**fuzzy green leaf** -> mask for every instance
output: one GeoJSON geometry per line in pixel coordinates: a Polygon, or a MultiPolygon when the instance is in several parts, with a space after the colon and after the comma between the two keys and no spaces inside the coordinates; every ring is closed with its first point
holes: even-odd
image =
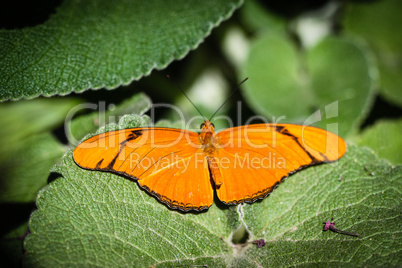
{"type": "Polygon", "coordinates": [[[250,76],[250,80],[245,85],[244,95],[250,106],[257,112],[274,122],[287,122],[303,124],[311,124],[325,129],[332,124],[337,123],[331,131],[337,132],[342,136],[355,131],[365,116],[372,101],[373,95],[373,85],[376,79],[371,74],[371,64],[363,48],[353,42],[338,38],[326,38],[306,53],[303,60],[300,54],[289,40],[277,34],[271,34],[262,36],[255,41],[251,48],[247,63],[242,71],[243,75],[250,76]]]}
{"type": "Polygon", "coordinates": [[[241,0],[220,1],[123,1],[86,1],[70,0],[63,3],[45,24],[19,30],[0,30],[0,100],[30,98],[40,95],[49,96],[57,94],[67,94],[73,91],[80,92],[90,88],[95,89],[105,87],[110,89],[130,82],[150,73],[154,69],[162,69],[175,59],[181,59],[192,49],[197,47],[216,25],[230,16],[241,3],[241,0]]]}
{"type": "Polygon", "coordinates": [[[258,251],[250,251],[245,253],[249,259],[258,261],[263,267],[274,266],[293,266],[302,264],[313,266],[319,265],[326,266],[353,266],[360,267],[369,265],[382,266],[397,266],[402,263],[401,252],[401,212],[402,166],[392,167],[387,163],[379,160],[374,153],[368,150],[349,145],[347,153],[342,159],[337,162],[308,169],[293,176],[285,181],[266,201],[252,205],[247,205],[244,209],[244,221],[255,239],[264,239],[268,241],[267,246],[258,251]],[[328,231],[323,233],[323,223],[334,218],[335,227],[342,230],[360,234],[358,238],[328,231]]]}
{"type": "Polygon", "coordinates": [[[30,234],[25,241],[25,263],[29,266],[108,266],[169,267],[199,265],[211,267],[260,267],[304,265],[332,265],[363,266],[368,264],[387,265],[401,265],[400,213],[401,209],[401,167],[392,167],[378,159],[372,152],[349,145],[348,152],[339,162],[309,168],[290,177],[269,196],[262,201],[249,205],[226,208],[216,203],[206,212],[194,214],[172,211],[142,190],[133,182],[117,175],[80,169],[72,160],[72,150],[66,154],[61,165],[54,170],[61,176],[40,192],[37,201],[38,210],[33,213],[30,222],[30,234]],[[258,248],[253,244],[232,248],[231,235],[243,222],[250,232],[250,239],[266,239],[266,247],[258,248]],[[322,231],[324,221],[329,220],[336,216],[337,228],[361,233],[359,238],[322,231]]]}

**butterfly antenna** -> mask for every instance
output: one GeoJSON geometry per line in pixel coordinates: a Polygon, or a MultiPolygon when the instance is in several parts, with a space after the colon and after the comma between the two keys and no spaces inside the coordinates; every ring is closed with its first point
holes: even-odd
{"type": "Polygon", "coordinates": [[[197,107],[191,100],[180,86],[168,75],[167,76],[174,84],[183,94],[188,100],[195,108],[198,112],[204,119],[205,122],[206,119],[204,115],[203,117],[203,115],[197,107]]]}
{"type": "Polygon", "coordinates": [[[216,111],[211,117],[209,120],[210,122],[212,119],[217,113],[227,102],[234,94],[238,89],[239,91],[240,86],[246,81],[248,80],[248,77],[246,78],[238,84],[235,88],[231,93],[229,96],[216,111]]]}

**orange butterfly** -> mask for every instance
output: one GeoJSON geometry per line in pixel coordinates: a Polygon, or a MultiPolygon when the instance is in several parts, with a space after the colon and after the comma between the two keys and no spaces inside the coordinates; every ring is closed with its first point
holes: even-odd
{"type": "Polygon", "coordinates": [[[266,196],[284,179],[302,168],[339,159],[346,152],[346,145],[343,139],[332,133],[315,127],[287,124],[256,124],[230,128],[216,133],[213,125],[208,119],[201,126],[201,133],[178,129],[155,127],[141,127],[107,132],[90,138],[81,143],[74,151],[73,157],[78,166],[86,169],[110,172],[125,176],[136,180],[140,186],[170,208],[185,211],[193,210],[198,211],[207,209],[213,204],[214,188],[219,199],[226,204],[251,203],[266,196]]]}

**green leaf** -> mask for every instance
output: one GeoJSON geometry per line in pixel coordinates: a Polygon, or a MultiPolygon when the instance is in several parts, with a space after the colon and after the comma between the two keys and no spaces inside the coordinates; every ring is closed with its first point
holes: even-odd
{"type": "Polygon", "coordinates": [[[2,103],[0,106],[0,114],[2,115],[0,118],[0,139],[2,146],[0,146],[0,151],[6,147],[14,146],[14,144],[31,135],[51,130],[63,123],[66,115],[74,106],[79,105],[79,101],[75,99],[62,98],[57,98],[49,99],[41,98],[34,100],[26,100],[15,102],[2,103]]]}
{"type": "Polygon", "coordinates": [[[52,99],[40,99],[0,104],[0,168],[1,172],[0,187],[0,201],[3,218],[7,220],[1,222],[0,261],[0,266],[9,267],[20,266],[23,251],[22,240],[27,231],[27,223],[33,208],[38,191],[46,185],[51,168],[60,161],[67,148],[52,135],[50,131],[62,124],[68,111],[80,102],[76,100],[56,98],[52,99]]]}
{"type": "Polygon", "coordinates": [[[212,267],[269,267],[303,265],[331,265],[362,266],[366,265],[395,266],[402,264],[400,239],[401,201],[401,167],[393,167],[377,158],[371,151],[349,145],[347,154],[338,162],[309,168],[290,177],[267,198],[254,204],[227,208],[221,204],[215,203],[207,212],[185,214],[170,210],[138,187],[136,183],[114,174],[83,170],[74,163],[71,150],[66,154],[61,165],[54,170],[61,175],[40,192],[37,201],[38,210],[33,213],[29,224],[31,232],[25,240],[25,264],[29,266],[133,266],[147,267],[151,266],[166,267],[201,265],[212,267]],[[250,239],[265,239],[267,246],[259,248],[252,244],[234,247],[231,242],[231,235],[243,222],[250,233],[250,239]],[[361,233],[359,238],[322,231],[324,221],[329,220],[335,216],[338,229],[361,233]]]}
{"type": "Polygon", "coordinates": [[[62,124],[68,111],[78,103],[78,100],[64,99],[54,99],[38,99],[30,101],[22,101],[14,103],[6,103],[0,105],[0,140],[0,167],[2,174],[0,181],[0,202],[32,202],[35,200],[38,190],[45,186],[50,168],[58,162],[67,149],[50,132],[51,129],[62,124]]]}
{"type": "Polygon", "coordinates": [[[241,3],[241,0],[195,1],[119,1],[85,1],[72,0],[64,1],[55,14],[45,24],[19,30],[0,30],[0,66],[2,70],[0,77],[0,100],[30,98],[40,95],[49,96],[56,94],[67,94],[73,91],[80,92],[90,88],[95,89],[105,87],[110,89],[130,82],[150,73],[154,69],[162,69],[175,59],[181,59],[192,49],[197,47],[216,25],[230,16],[241,3]]]}
{"type": "Polygon", "coordinates": [[[355,131],[364,118],[372,101],[374,78],[371,74],[372,65],[362,47],[348,40],[333,37],[324,39],[304,55],[298,52],[289,40],[279,35],[263,35],[255,41],[251,48],[248,60],[242,72],[242,76],[250,76],[250,80],[243,86],[247,89],[242,91],[250,107],[273,122],[289,122],[303,124],[310,124],[324,128],[335,123],[339,125],[329,130],[337,132],[342,136],[355,131]]]}
{"type": "Polygon", "coordinates": [[[1,165],[2,175],[0,191],[0,202],[33,202],[39,190],[46,185],[50,169],[57,163],[58,163],[66,151],[66,147],[59,142],[52,134],[47,132],[35,135],[17,143],[13,149],[1,156],[2,160],[1,165]]]}
{"type": "Polygon", "coordinates": [[[400,238],[401,202],[402,166],[392,167],[387,163],[379,160],[373,152],[349,144],[347,154],[337,162],[308,169],[295,175],[288,179],[273,192],[266,202],[244,206],[244,221],[254,238],[263,238],[269,241],[267,245],[259,251],[248,250],[245,254],[252,260],[256,260],[264,267],[307,265],[338,266],[399,266],[402,262],[401,255],[402,247],[400,238]],[[338,229],[360,234],[358,238],[335,233],[322,231],[322,223],[333,218],[338,229]],[[266,258],[272,255],[277,256],[272,258],[266,258]]]}
{"type": "Polygon", "coordinates": [[[365,146],[369,147],[377,153],[379,157],[387,159],[394,164],[402,164],[402,119],[397,120],[380,120],[374,125],[364,130],[362,134],[355,139],[356,143],[361,146],[365,146]]]}
{"type": "Polygon", "coordinates": [[[63,160],[63,165],[56,170],[64,176],[58,179],[39,194],[37,204],[41,208],[45,208],[45,214],[40,211],[35,212],[31,222],[31,231],[35,230],[35,235],[30,236],[25,242],[31,254],[27,259],[28,265],[47,265],[51,263],[61,265],[107,265],[128,266],[134,264],[145,266],[168,263],[196,264],[202,262],[217,263],[224,263],[224,259],[230,250],[220,235],[228,237],[232,229],[232,225],[226,222],[238,214],[233,210],[220,210],[215,207],[211,208],[208,215],[204,213],[198,215],[177,213],[169,210],[143,191],[133,182],[111,174],[85,171],[75,165],[70,151],[63,160]],[[216,226],[211,230],[211,215],[216,226]],[[43,237],[45,233],[52,234],[49,240],[43,237]],[[49,216],[48,220],[43,221],[43,217],[49,216]],[[191,260],[199,256],[203,258],[191,260]],[[61,254],[66,254],[61,260],[61,254]]]}
{"type": "MultiPolygon", "coordinates": [[[[109,105],[109,107],[104,107],[106,102],[101,102],[98,104],[92,104],[82,105],[79,109],[85,109],[98,110],[97,112],[93,112],[89,114],[79,116],[70,122],[67,127],[70,131],[68,134],[68,138],[70,142],[81,140],[86,134],[94,132],[106,124],[117,122],[120,117],[127,114],[136,114],[141,115],[151,108],[152,103],[148,96],[143,93],[138,93],[117,106],[113,105],[109,105]]],[[[80,112],[77,110],[73,112],[80,112]]]]}
{"type": "Polygon", "coordinates": [[[244,24],[255,31],[271,31],[284,32],[286,29],[286,20],[278,16],[271,12],[267,12],[267,9],[260,3],[254,0],[249,0],[245,2],[245,3],[240,12],[244,24]]]}
{"type": "Polygon", "coordinates": [[[402,37],[396,25],[402,25],[402,18],[400,15],[402,11],[402,6],[400,0],[384,0],[382,1],[372,1],[361,3],[349,3],[345,12],[344,21],[345,29],[348,33],[362,37],[369,42],[376,55],[380,74],[381,90],[381,94],[389,101],[402,106],[402,92],[401,88],[402,80],[402,37]]]}

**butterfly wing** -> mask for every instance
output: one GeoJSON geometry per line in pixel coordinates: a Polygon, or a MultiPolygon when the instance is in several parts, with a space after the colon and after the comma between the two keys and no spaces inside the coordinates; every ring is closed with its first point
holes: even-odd
{"type": "Polygon", "coordinates": [[[73,157],[76,163],[81,167],[86,169],[110,172],[125,176],[136,180],[141,187],[171,208],[185,211],[192,210],[202,210],[208,208],[213,203],[213,190],[210,183],[210,177],[207,164],[202,152],[198,134],[190,131],[166,128],[135,128],[108,132],[97,135],[81,143],[74,151],[73,157]]]}
{"type": "Polygon", "coordinates": [[[319,128],[287,124],[259,124],[232,128],[219,132],[217,136],[220,147],[217,151],[217,155],[209,165],[216,184],[218,198],[226,204],[237,204],[243,202],[252,202],[267,195],[287,176],[303,168],[321,163],[334,161],[340,158],[346,151],[346,144],[341,138],[334,134],[319,128]]]}

